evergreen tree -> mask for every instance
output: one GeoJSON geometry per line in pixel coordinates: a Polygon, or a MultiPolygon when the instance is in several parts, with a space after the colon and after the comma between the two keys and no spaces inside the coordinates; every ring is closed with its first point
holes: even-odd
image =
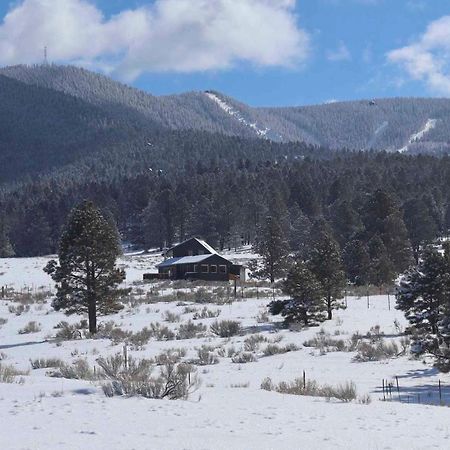
{"type": "Polygon", "coordinates": [[[312,241],[308,264],[308,267],[315,276],[322,287],[325,297],[328,319],[332,319],[332,311],[337,305],[337,300],[342,298],[343,290],[345,286],[345,274],[342,266],[342,262],[339,245],[330,233],[324,228],[320,231],[315,233],[315,237],[312,241]]]}
{"type": "Polygon", "coordinates": [[[420,248],[426,244],[431,243],[438,233],[438,227],[432,216],[428,207],[422,199],[411,199],[405,203],[403,207],[404,211],[404,218],[405,224],[408,230],[409,238],[411,243],[416,264],[418,264],[419,260],[420,248]]]}
{"type": "Polygon", "coordinates": [[[389,257],[386,247],[379,235],[376,235],[369,241],[368,246],[370,259],[368,281],[372,284],[379,287],[393,282],[396,272],[392,262],[389,257]]]}
{"type": "Polygon", "coordinates": [[[269,278],[272,283],[278,278],[283,276],[287,268],[289,253],[289,247],[281,226],[277,219],[268,216],[264,224],[259,230],[254,247],[255,251],[262,256],[262,268],[258,271],[256,275],[261,278],[269,278]]]}
{"type": "Polygon", "coordinates": [[[443,312],[448,299],[448,284],[450,275],[448,262],[449,254],[447,249],[445,258],[432,248],[426,248],[418,265],[410,269],[401,280],[397,296],[397,309],[402,310],[413,329],[416,343],[421,351],[427,351],[436,354],[440,343],[440,335],[439,326],[444,316],[443,312]]]}
{"type": "Polygon", "coordinates": [[[363,285],[367,283],[369,279],[370,259],[368,248],[366,244],[363,241],[355,239],[348,242],[343,251],[343,261],[347,277],[350,282],[359,285],[363,285]]]}
{"type": "Polygon", "coordinates": [[[121,252],[119,235],[115,225],[107,221],[92,202],[86,201],[70,212],[67,224],[62,235],[58,253],[59,263],[53,260],[48,263],[44,270],[51,275],[57,286],[57,294],[52,304],[56,310],[65,310],[67,314],[80,313],[88,313],[89,323],[89,330],[92,334],[97,332],[97,314],[107,314],[119,311],[122,307],[117,298],[128,291],[116,287],[125,279],[125,271],[116,268],[116,261],[121,252]]]}
{"type": "Polygon", "coordinates": [[[323,300],[323,296],[322,287],[314,275],[308,268],[304,262],[297,261],[289,270],[283,285],[283,292],[291,298],[289,300],[275,301],[268,305],[272,314],[280,314],[285,317],[285,323],[300,322],[307,326],[324,320],[324,314],[325,306],[323,300]]]}

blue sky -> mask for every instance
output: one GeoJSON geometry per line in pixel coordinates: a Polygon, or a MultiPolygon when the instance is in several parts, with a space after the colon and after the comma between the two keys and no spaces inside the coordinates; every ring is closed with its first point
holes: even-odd
{"type": "Polygon", "coordinates": [[[1,0],[0,13],[4,19],[0,29],[0,65],[39,62],[44,44],[49,46],[49,59],[58,63],[74,63],[102,72],[157,95],[196,90],[215,89],[252,105],[298,105],[364,98],[404,96],[450,96],[450,0],[233,0],[189,0],[26,0],[10,2],[1,0]]]}

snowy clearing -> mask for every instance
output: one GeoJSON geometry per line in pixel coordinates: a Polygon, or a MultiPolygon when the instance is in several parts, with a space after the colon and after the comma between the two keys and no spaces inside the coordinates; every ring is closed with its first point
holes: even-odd
{"type": "MultiPolygon", "coordinates": [[[[364,335],[372,329],[384,334],[380,339],[389,344],[395,342],[400,353],[405,320],[401,312],[394,310],[394,298],[380,295],[367,298],[347,297],[348,308],[335,311],[335,317],[321,326],[298,331],[279,328],[279,318],[264,315],[273,291],[268,285],[248,286],[233,303],[232,286],[181,282],[140,283],[141,275],[158,261],[159,254],[126,256],[122,261],[128,272],[127,284],[133,285],[133,298],[120,314],[100,318],[100,322],[112,321],[123,330],[136,332],[157,322],[176,333],[189,321],[203,324],[207,330],[190,339],[157,340],[153,337],[144,346],[128,348],[130,355],[138,359],[154,357],[169,349],[183,349],[183,361],[195,361],[198,348],[206,345],[217,358],[218,364],[196,366],[202,384],[185,400],[159,400],[136,397],[105,397],[101,387],[102,382],[50,377],[51,368],[31,369],[30,360],[41,358],[58,358],[69,364],[83,358],[93,367],[99,357],[123,352],[123,342],[114,343],[110,338],[55,341],[56,326],[62,319],[74,325],[83,318],[53,311],[45,294],[29,302],[22,297],[0,300],[0,317],[6,320],[0,327],[0,362],[25,372],[15,383],[0,383],[0,448],[11,449],[182,449],[330,449],[407,449],[446,448],[449,436],[450,408],[439,406],[438,379],[443,383],[442,403],[450,404],[450,377],[433,370],[431,363],[402,355],[371,362],[354,362],[357,351],[333,351],[328,347],[319,348],[303,345],[307,341],[319,336],[348,343],[357,332],[363,342],[372,342],[364,335]],[[284,394],[260,389],[261,383],[268,376],[275,383],[301,378],[304,370],[306,379],[334,386],[353,380],[359,398],[348,403],[332,399],[284,394]],[[218,337],[211,332],[211,323],[228,319],[238,321],[243,328],[240,334],[226,338],[218,337]],[[254,354],[255,362],[236,363],[229,355],[242,351],[254,354]],[[274,355],[266,349],[270,345],[282,348],[293,344],[299,349],[274,355]],[[392,394],[383,402],[382,379],[393,384],[392,394]],[[26,334],[18,334],[33,320],[40,331],[26,334]],[[249,349],[249,336],[259,336],[258,341],[249,349]],[[206,308],[212,317],[196,318],[206,308]],[[372,399],[368,405],[359,403],[367,394],[372,399]],[[399,381],[400,399],[396,389],[396,375],[399,381]]],[[[47,286],[51,284],[42,271],[47,258],[1,260],[0,284],[47,286]]],[[[255,255],[245,252],[234,257],[241,260],[255,255]]]]}

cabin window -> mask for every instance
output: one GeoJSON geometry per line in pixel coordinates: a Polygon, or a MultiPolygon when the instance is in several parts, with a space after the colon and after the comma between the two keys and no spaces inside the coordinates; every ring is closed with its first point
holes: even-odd
{"type": "Polygon", "coordinates": [[[227,266],[225,265],[221,265],[219,266],[220,270],[220,273],[227,273],[227,266]]]}
{"type": "Polygon", "coordinates": [[[211,265],[210,268],[210,272],[213,273],[217,273],[217,265],[211,265]]]}
{"type": "Polygon", "coordinates": [[[209,268],[207,264],[202,264],[201,266],[201,270],[203,273],[207,273],[210,271],[208,270],[209,268]]]}
{"type": "Polygon", "coordinates": [[[198,272],[198,266],[196,263],[193,268],[193,272],[196,273],[198,272]]]}

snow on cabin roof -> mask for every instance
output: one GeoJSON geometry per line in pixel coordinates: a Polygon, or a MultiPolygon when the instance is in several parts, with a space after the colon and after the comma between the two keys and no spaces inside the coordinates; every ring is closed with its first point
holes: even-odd
{"type": "Polygon", "coordinates": [[[201,262],[212,256],[211,254],[204,254],[202,255],[188,256],[171,258],[164,261],[156,266],[157,267],[166,267],[175,265],[186,264],[193,264],[201,262]]]}
{"type": "Polygon", "coordinates": [[[183,244],[192,240],[194,240],[196,241],[201,245],[208,251],[212,254],[218,254],[216,250],[211,246],[203,240],[196,238],[190,238],[168,249],[166,252],[167,253],[173,250],[183,244]]]}
{"type": "Polygon", "coordinates": [[[216,250],[205,241],[197,238],[193,238],[213,254],[217,254],[216,250]]]}

